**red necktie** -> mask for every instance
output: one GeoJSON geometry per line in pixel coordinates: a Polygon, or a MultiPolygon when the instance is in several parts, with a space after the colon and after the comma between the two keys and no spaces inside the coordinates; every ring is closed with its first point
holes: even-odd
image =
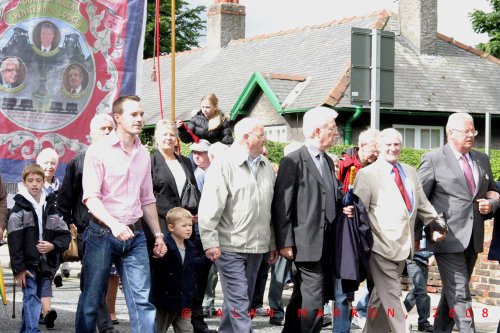
{"type": "Polygon", "coordinates": [[[411,211],[412,207],[412,205],[409,197],[406,191],[401,178],[398,168],[395,166],[393,166],[393,171],[395,175],[395,181],[407,207],[408,211],[411,211]]]}

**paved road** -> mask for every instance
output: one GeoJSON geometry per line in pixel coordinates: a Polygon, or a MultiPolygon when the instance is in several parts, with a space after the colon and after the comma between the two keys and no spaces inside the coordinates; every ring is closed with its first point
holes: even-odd
{"type": "MultiPolygon", "coordinates": [[[[70,278],[64,279],[62,288],[53,288],[54,295],[53,302],[53,307],[58,313],[55,329],[47,332],[62,332],[67,333],[74,332],[74,321],[79,293],[79,278],[76,276],[79,271],[79,264],[71,264],[72,269],[70,278]]],[[[13,306],[13,279],[11,270],[8,267],[8,255],[6,255],[5,247],[0,247],[0,261],[3,268],[7,293],[8,304],[5,308],[5,310],[0,308],[0,333],[13,333],[17,331],[21,315],[22,292],[16,287],[15,318],[12,318],[13,306]]],[[[495,333],[500,315],[500,307],[474,303],[473,307],[476,323],[477,333],[495,333]],[[482,318],[483,309],[488,312],[488,317],[482,318]]],[[[129,323],[128,314],[123,294],[119,289],[116,305],[117,313],[120,324],[115,326],[119,333],[131,333],[129,323]]],[[[258,317],[252,322],[256,332],[260,333],[269,332],[280,332],[282,328],[275,326],[271,326],[266,318],[258,317]]],[[[214,317],[205,319],[211,329],[217,329],[218,323],[218,319],[214,317]]],[[[219,285],[217,289],[216,307],[222,307],[222,293],[219,285]]],[[[416,328],[417,318],[416,310],[413,309],[409,316],[409,320],[416,328]]],[[[439,295],[432,294],[431,297],[433,307],[438,303],[439,295]]],[[[287,303],[292,290],[287,290],[284,294],[284,299],[287,303]]],[[[323,328],[322,332],[331,332],[331,326],[323,328]]],[[[352,329],[351,333],[361,333],[360,329],[352,329]]],[[[47,331],[42,325],[42,333],[47,331]]],[[[170,328],[169,332],[174,332],[170,328]]],[[[267,293],[265,298],[267,301],[267,293]]]]}

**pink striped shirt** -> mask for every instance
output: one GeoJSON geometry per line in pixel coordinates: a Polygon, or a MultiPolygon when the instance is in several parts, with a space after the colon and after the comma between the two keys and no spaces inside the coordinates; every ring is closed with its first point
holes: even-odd
{"type": "Polygon", "coordinates": [[[118,221],[125,224],[135,223],[143,214],[141,207],[156,201],[153,193],[150,156],[137,137],[132,150],[130,154],[126,152],[118,136],[113,130],[109,135],[89,147],[85,156],[83,175],[83,202],[92,197],[96,197],[100,199],[110,214],[118,221]]]}

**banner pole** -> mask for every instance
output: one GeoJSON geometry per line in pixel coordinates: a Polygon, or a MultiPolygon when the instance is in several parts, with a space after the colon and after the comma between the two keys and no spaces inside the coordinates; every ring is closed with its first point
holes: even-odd
{"type": "Polygon", "coordinates": [[[175,123],[175,55],[176,51],[175,38],[176,34],[175,25],[175,0],[172,0],[171,9],[171,32],[172,30],[171,39],[171,76],[172,74],[171,81],[171,120],[175,123]]]}

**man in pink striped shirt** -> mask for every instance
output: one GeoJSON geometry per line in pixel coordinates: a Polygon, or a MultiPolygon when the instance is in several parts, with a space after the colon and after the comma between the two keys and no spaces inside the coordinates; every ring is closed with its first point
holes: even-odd
{"type": "Polygon", "coordinates": [[[84,235],[85,254],[83,260],[83,291],[80,297],[77,310],[75,330],[79,333],[95,333],[99,303],[107,285],[111,265],[113,261],[119,272],[129,312],[132,332],[155,332],[155,307],[149,302],[150,282],[150,269],[145,235],[142,229],[141,218],[145,221],[155,236],[153,255],[161,258],[167,251],[159,225],[153,192],[149,152],[141,145],[138,135],[141,131],[144,123],[143,117],[144,113],[138,96],[121,96],[114,102],[112,113],[117,129],[98,142],[90,146],[86,153],[83,174],[83,201],[93,216],[84,235]]]}

